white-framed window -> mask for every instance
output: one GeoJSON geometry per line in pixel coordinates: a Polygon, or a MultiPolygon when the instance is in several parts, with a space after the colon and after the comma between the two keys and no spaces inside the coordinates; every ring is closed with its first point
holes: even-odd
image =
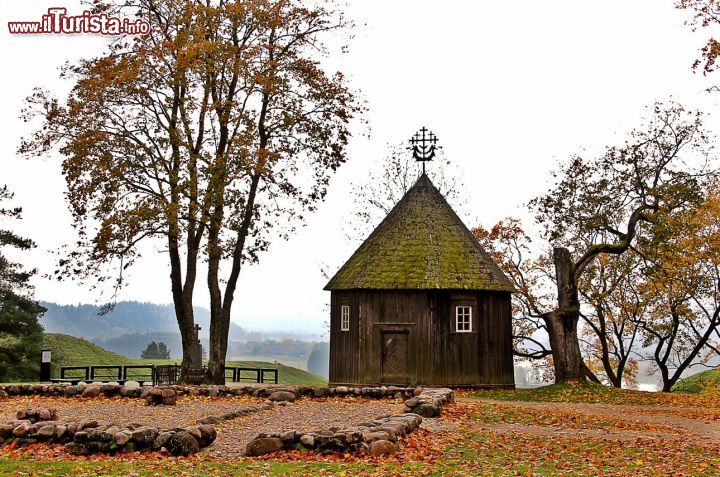
{"type": "Polygon", "coordinates": [[[340,322],[340,331],[349,331],[350,327],[350,306],[346,305],[341,305],[340,322]]]}
{"type": "Polygon", "coordinates": [[[455,306],[456,328],[456,332],[472,332],[472,306],[455,306]]]}

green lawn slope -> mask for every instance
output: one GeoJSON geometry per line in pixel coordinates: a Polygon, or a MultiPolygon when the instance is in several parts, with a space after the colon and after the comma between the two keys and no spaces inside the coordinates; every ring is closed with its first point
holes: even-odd
{"type": "Polygon", "coordinates": [[[720,370],[712,369],[714,370],[707,370],[684,378],[676,383],[672,390],[673,392],[698,393],[704,390],[707,386],[712,385],[720,384],[720,370]]]}
{"type": "MultiPolygon", "coordinates": [[[[59,376],[60,366],[103,365],[140,365],[163,364],[179,364],[179,360],[153,360],[131,359],[107,350],[84,339],[62,334],[49,333],[44,335],[43,349],[52,349],[52,368],[53,376],[59,376]]],[[[322,377],[297,368],[281,364],[259,361],[231,361],[226,364],[230,366],[253,368],[278,368],[279,383],[284,384],[309,385],[326,385],[327,381],[322,377]]],[[[247,372],[244,376],[250,376],[247,372]]],[[[271,377],[266,374],[266,378],[271,377]]]]}

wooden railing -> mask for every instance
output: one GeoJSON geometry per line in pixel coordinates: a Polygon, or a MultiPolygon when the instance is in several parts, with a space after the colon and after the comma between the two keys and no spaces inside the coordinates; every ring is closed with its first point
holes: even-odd
{"type": "MultiPolygon", "coordinates": [[[[60,371],[60,378],[51,379],[51,382],[68,382],[72,384],[76,384],[82,381],[87,382],[117,382],[121,384],[127,381],[151,382],[155,385],[160,384],[176,384],[180,379],[181,365],[92,365],[90,366],[61,366],[60,371]],[[142,370],[146,373],[137,373],[142,370]]],[[[278,368],[254,368],[226,366],[224,369],[226,378],[233,382],[248,381],[259,383],[269,382],[278,383],[278,368]]],[[[201,380],[205,373],[206,367],[189,370],[188,377],[190,382],[201,380]]]]}

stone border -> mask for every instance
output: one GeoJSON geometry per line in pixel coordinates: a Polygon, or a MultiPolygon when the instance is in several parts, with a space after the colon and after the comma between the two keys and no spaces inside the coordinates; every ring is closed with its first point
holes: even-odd
{"type": "Polygon", "coordinates": [[[111,423],[103,423],[93,420],[78,422],[57,420],[57,413],[54,409],[18,410],[17,419],[0,424],[0,434],[3,444],[14,444],[19,447],[30,445],[41,441],[46,442],[64,444],[69,453],[76,455],[89,455],[95,453],[106,453],[113,454],[121,450],[132,451],[147,449],[185,456],[196,453],[202,448],[209,446],[218,437],[214,427],[203,424],[164,430],[135,423],[123,426],[111,423]]]}
{"type": "MultiPolygon", "coordinates": [[[[260,433],[246,446],[246,456],[258,456],[286,449],[311,450],[321,453],[369,453],[373,455],[389,455],[397,451],[397,440],[416,430],[422,422],[422,417],[434,417],[439,415],[443,406],[454,401],[453,390],[446,388],[396,388],[392,387],[330,388],[276,387],[251,387],[253,397],[267,397],[271,402],[263,405],[249,405],[221,416],[209,416],[198,420],[195,426],[164,430],[139,424],[130,424],[121,428],[115,424],[95,421],[63,422],[57,420],[57,414],[54,409],[18,410],[17,419],[0,425],[0,436],[5,444],[15,442],[18,447],[42,441],[64,443],[69,452],[76,455],[86,455],[97,452],[114,453],[121,449],[134,450],[145,448],[167,452],[174,455],[190,455],[211,444],[217,436],[215,428],[207,424],[215,424],[273,408],[275,404],[284,405],[295,400],[302,391],[314,397],[317,390],[324,389],[328,395],[372,397],[376,398],[414,396],[405,401],[406,414],[388,415],[352,426],[307,432],[291,430],[273,433],[260,433]]],[[[133,387],[106,384],[85,386],[51,385],[8,385],[16,395],[82,396],[89,398],[101,395],[145,398],[149,404],[174,404],[177,395],[237,396],[250,394],[248,388],[208,387],[133,387]]]]}
{"type": "Polygon", "coordinates": [[[92,398],[100,396],[112,397],[116,396],[145,399],[151,405],[173,405],[176,397],[192,395],[211,397],[251,396],[279,401],[283,400],[290,401],[304,396],[318,398],[335,396],[340,397],[354,396],[375,399],[391,398],[400,399],[411,398],[420,394],[424,388],[418,387],[376,386],[353,387],[343,386],[334,387],[304,386],[272,384],[266,385],[215,386],[211,385],[187,386],[182,385],[156,386],[122,385],[109,383],[101,384],[92,383],[75,385],[63,384],[18,384],[0,385],[0,397],[35,395],[53,397],[73,397],[92,398]],[[281,393],[287,393],[284,399],[277,398],[273,399],[271,395],[281,393]],[[295,398],[289,398],[290,393],[295,398]]]}
{"type": "Polygon", "coordinates": [[[454,401],[454,395],[452,390],[447,388],[426,388],[415,397],[406,401],[405,405],[407,412],[415,413],[423,417],[435,417],[439,415],[443,406],[454,401]]]}
{"type": "Polygon", "coordinates": [[[418,412],[407,412],[403,414],[382,416],[374,420],[343,428],[332,428],[324,430],[305,432],[291,430],[280,432],[260,433],[247,444],[245,455],[253,457],[284,450],[311,450],[321,453],[367,453],[377,456],[392,454],[398,450],[397,441],[417,429],[422,422],[422,414],[426,417],[434,417],[439,415],[443,406],[454,401],[453,390],[446,388],[426,388],[405,403],[406,410],[418,412]]]}

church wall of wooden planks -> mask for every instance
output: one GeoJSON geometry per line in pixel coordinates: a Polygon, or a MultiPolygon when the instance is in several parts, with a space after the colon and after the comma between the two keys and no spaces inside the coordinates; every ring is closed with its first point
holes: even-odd
{"type": "Polygon", "coordinates": [[[459,387],[514,387],[511,308],[512,285],[454,212],[424,173],[417,182],[325,287],[331,291],[330,327],[330,384],[437,385],[459,387]]]}

